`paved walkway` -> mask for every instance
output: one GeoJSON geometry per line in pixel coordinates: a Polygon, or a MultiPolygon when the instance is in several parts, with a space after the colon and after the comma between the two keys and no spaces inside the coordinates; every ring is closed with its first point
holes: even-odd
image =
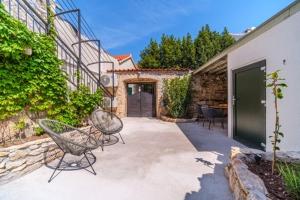
{"type": "Polygon", "coordinates": [[[122,134],[126,144],[121,143],[105,148],[104,153],[100,149],[93,152],[97,157],[97,162],[93,165],[98,175],[94,176],[85,171],[62,172],[48,185],[47,180],[53,171],[45,166],[17,180],[0,187],[0,199],[7,200],[90,200],[96,199],[113,200],[213,200],[228,200],[232,199],[224,173],[224,167],[227,162],[231,146],[238,146],[239,144],[232,140],[227,138],[224,131],[216,128],[210,131],[196,123],[177,124],[164,122],[155,119],[139,118],[125,118],[122,134]]]}

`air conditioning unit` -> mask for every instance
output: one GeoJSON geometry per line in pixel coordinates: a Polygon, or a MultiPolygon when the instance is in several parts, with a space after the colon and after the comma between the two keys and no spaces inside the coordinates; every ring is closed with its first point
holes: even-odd
{"type": "Polygon", "coordinates": [[[104,74],[102,75],[101,76],[100,80],[103,86],[108,87],[112,87],[113,85],[113,77],[114,77],[114,86],[116,87],[118,84],[118,78],[116,74],[112,75],[114,74],[104,74]]]}
{"type": "Polygon", "coordinates": [[[117,107],[117,100],[115,97],[112,102],[110,97],[104,97],[103,100],[103,105],[105,108],[109,108],[111,105],[111,103],[113,108],[117,107]]]}

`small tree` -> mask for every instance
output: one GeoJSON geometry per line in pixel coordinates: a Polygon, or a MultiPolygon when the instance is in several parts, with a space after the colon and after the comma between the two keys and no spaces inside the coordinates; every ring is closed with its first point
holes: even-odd
{"type": "Polygon", "coordinates": [[[283,99],[283,96],[282,89],[287,87],[287,83],[284,83],[284,79],[279,76],[279,70],[276,71],[271,73],[267,75],[267,78],[268,82],[267,87],[271,88],[272,89],[272,93],[274,96],[275,116],[275,128],[272,136],[268,136],[273,139],[272,140],[273,150],[272,169],[272,174],[273,174],[275,169],[277,157],[276,155],[276,151],[280,149],[278,145],[281,141],[281,138],[285,137],[284,136],[284,135],[280,130],[281,127],[279,118],[278,101],[278,100],[283,99]]]}

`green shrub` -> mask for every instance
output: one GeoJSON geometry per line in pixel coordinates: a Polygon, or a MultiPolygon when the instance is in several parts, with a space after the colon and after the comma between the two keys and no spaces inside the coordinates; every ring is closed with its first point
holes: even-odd
{"type": "Polygon", "coordinates": [[[34,130],[34,135],[39,136],[40,136],[44,134],[44,130],[43,129],[39,127],[35,127],[34,130]]]}
{"type": "Polygon", "coordinates": [[[25,131],[23,130],[26,128],[26,124],[25,119],[21,118],[23,119],[19,119],[16,123],[15,126],[15,130],[19,132],[25,131]]]}
{"type": "Polygon", "coordinates": [[[278,166],[279,171],[283,178],[287,189],[292,196],[297,200],[300,200],[300,165],[287,164],[283,164],[278,166]]]}
{"type": "Polygon", "coordinates": [[[167,111],[170,116],[175,118],[184,117],[186,114],[187,107],[190,100],[190,87],[191,77],[190,75],[186,75],[182,77],[178,77],[171,79],[169,79],[164,81],[164,89],[163,93],[164,97],[164,101],[167,111]]]}
{"type": "Polygon", "coordinates": [[[56,119],[67,124],[75,126],[78,125],[82,124],[93,111],[96,107],[101,105],[102,103],[103,98],[103,94],[102,90],[98,90],[94,93],[91,93],[89,88],[85,86],[80,86],[77,90],[71,91],[69,91],[69,96],[68,94],[69,99],[68,103],[65,105],[56,109],[53,114],[55,119],[56,119]]]}

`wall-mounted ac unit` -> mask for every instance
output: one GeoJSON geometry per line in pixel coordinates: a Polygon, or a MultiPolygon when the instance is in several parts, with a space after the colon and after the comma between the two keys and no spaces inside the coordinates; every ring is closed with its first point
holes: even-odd
{"type": "Polygon", "coordinates": [[[112,106],[113,108],[117,107],[117,100],[115,97],[111,103],[111,98],[109,97],[104,97],[103,100],[103,105],[105,108],[109,108],[111,105],[112,102],[112,106]]]}
{"type": "Polygon", "coordinates": [[[102,75],[101,76],[101,83],[106,87],[112,87],[113,85],[113,76],[114,78],[114,85],[115,87],[118,86],[118,77],[115,73],[114,76],[111,74],[104,74],[102,75]]]}

